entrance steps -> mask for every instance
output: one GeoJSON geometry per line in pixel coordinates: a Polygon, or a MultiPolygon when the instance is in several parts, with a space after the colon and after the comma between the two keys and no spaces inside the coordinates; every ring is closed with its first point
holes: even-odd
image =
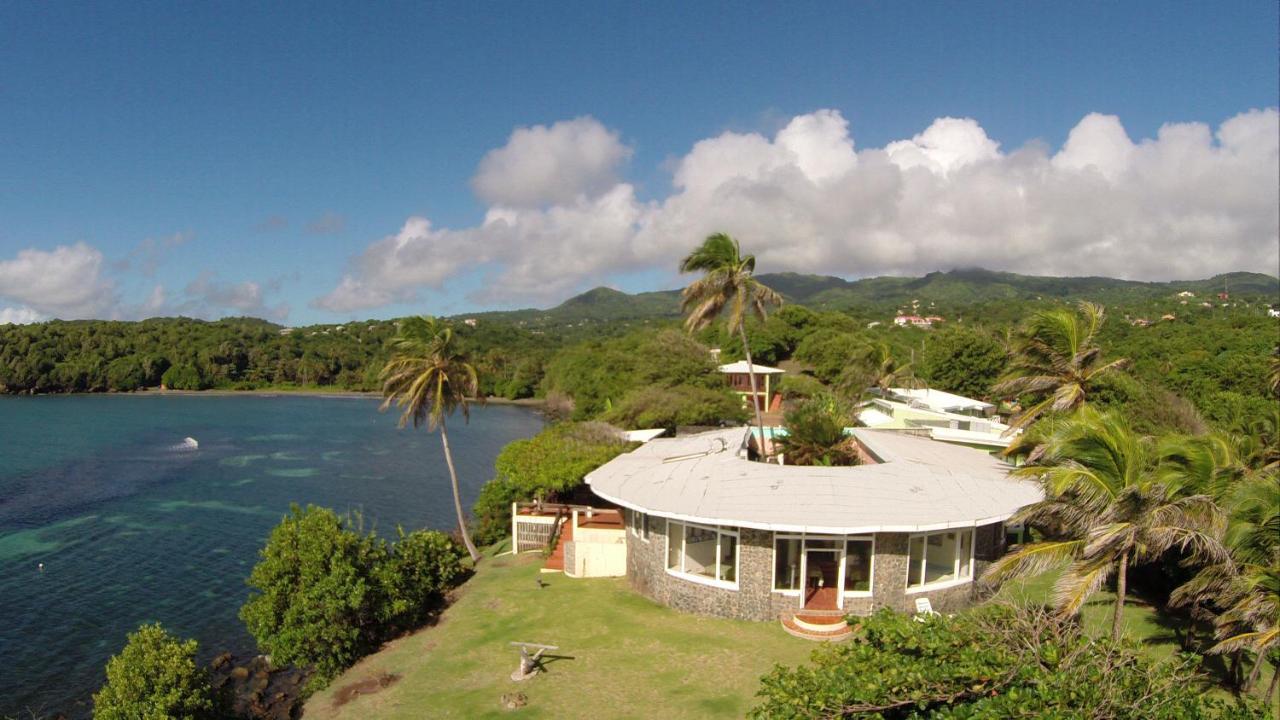
{"type": "Polygon", "coordinates": [[[563,572],[565,567],[564,562],[565,544],[573,540],[573,522],[565,520],[561,522],[559,530],[559,538],[556,546],[544,565],[541,571],[550,573],[563,572]]]}
{"type": "Polygon", "coordinates": [[[794,636],[815,641],[839,642],[848,638],[853,634],[841,610],[823,610],[806,609],[797,611],[786,611],[779,619],[785,631],[794,636]]]}

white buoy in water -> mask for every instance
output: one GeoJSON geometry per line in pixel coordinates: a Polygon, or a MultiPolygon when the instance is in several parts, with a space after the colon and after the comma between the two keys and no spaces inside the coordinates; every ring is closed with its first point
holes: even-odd
{"type": "Polygon", "coordinates": [[[197,440],[192,437],[186,437],[184,440],[184,444],[191,449],[198,449],[199,445],[197,440]]]}
{"type": "Polygon", "coordinates": [[[44,568],[44,564],[41,562],[42,563],[38,563],[38,567],[39,571],[43,572],[44,568]]]}

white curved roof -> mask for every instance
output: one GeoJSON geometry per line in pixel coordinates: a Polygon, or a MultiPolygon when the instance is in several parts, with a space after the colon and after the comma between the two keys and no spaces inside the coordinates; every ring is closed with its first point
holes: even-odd
{"type": "Polygon", "coordinates": [[[1038,484],[1007,477],[1007,466],[985,452],[895,432],[856,429],[853,434],[882,462],[852,467],[816,467],[786,466],[748,461],[745,450],[748,428],[734,428],[669,439],[658,439],[616,458],[586,476],[594,494],[628,508],[672,519],[777,531],[846,534],[878,532],[909,532],[976,526],[1004,520],[1019,509],[1043,498],[1038,484]]]}
{"type": "Polygon", "coordinates": [[[757,374],[781,374],[785,372],[784,370],[777,368],[756,364],[749,365],[746,361],[742,360],[732,363],[720,365],[718,368],[721,373],[746,373],[754,371],[757,374]]]}

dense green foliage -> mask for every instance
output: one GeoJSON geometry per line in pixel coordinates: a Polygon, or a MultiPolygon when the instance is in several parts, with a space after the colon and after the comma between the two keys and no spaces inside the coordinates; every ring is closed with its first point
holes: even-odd
{"type": "Polygon", "coordinates": [[[784,453],[787,465],[845,466],[857,464],[858,456],[853,443],[844,429],[852,423],[834,398],[829,395],[818,395],[801,403],[785,414],[784,423],[787,432],[776,439],[778,450],[784,453]]]}
{"type": "Polygon", "coordinates": [[[473,509],[476,541],[483,544],[494,543],[510,532],[511,502],[534,500],[572,500],[574,495],[583,485],[583,477],[592,470],[631,448],[634,444],[623,441],[610,426],[597,423],[576,423],[568,422],[549,426],[533,438],[514,441],[503,448],[495,462],[496,476],[482,487],[473,509]]]}
{"type": "Polygon", "coordinates": [[[195,640],[182,640],[165,631],[159,624],[144,625],[129,635],[125,647],[108,661],[106,668],[106,682],[93,697],[95,720],[203,720],[214,717],[214,694],[204,670],[196,665],[197,644],[195,640]]]}
{"type": "Polygon", "coordinates": [[[715,389],[688,385],[664,387],[650,385],[633,389],[624,396],[622,400],[601,416],[602,420],[626,429],[675,428],[679,426],[714,426],[724,424],[737,424],[746,420],[749,414],[740,398],[722,388],[715,389]]]}
{"type": "Polygon", "coordinates": [[[462,577],[461,554],[451,540],[437,532],[422,531],[404,535],[390,547],[376,536],[360,534],[330,510],[309,506],[304,510],[295,506],[271,534],[247,582],[255,590],[239,613],[260,648],[280,664],[292,664],[316,670],[313,682],[323,684],[396,632],[413,626],[437,608],[444,592],[462,577]]]}
{"type": "Polygon", "coordinates": [[[969,397],[990,397],[992,387],[1006,365],[1007,355],[1004,345],[989,333],[972,327],[953,327],[935,333],[926,346],[919,367],[920,377],[932,387],[943,388],[950,392],[969,397]]]}
{"type": "Polygon", "coordinates": [[[1100,717],[1139,720],[1202,718],[1266,718],[1266,710],[1260,706],[1230,704],[1208,698],[1198,686],[1190,657],[1153,664],[1129,645],[1089,638],[1073,623],[1033,610],[1000,605],[981,608],[952,618],[936,617],[924,623],[886,609],[858,621],[853,639],[841,644],[827,644],[814,651],[810,664],[793,668],[777,667],[763,678],[759,695],[762,699],[751,715],[757,718],[828,718],[857,717],[896,719],[941,718],[975,720],[1100,717]]]}
{"type": "Polygon", "coordinates": [[[595,417],[624,401],[629,393],[654,388],[695,387],[717,392],[732,398],[706,347],[673,328],[664,330],[634,332],[619,338],[584,343],[559,352],[547,365],[543,386],[547,391],[562,392],[574,401],[573,418],[581,420],[595,417]]]}

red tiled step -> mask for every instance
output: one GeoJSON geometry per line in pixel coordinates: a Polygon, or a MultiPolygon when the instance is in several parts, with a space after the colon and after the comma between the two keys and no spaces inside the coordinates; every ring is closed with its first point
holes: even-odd
{"type": "Polygon", "coordinates": [[[849,627],[843,616],[819,615],[801,612],[794,615],[792,620],[795,625],[806,630],[816,632],[839,632],[849,627]]]}
{"type": "Polygon", "coordinates": [[[573,536],[572,522],[566,521],[561,524],[559,539],[556,546],[544,565],[542,570],[546,572],[560,572],[564,571],[564,551],[565,543],[571,541],[573,536]]]}
{"type": "Polygon", "coordinates": [[[780,622],[786,632],[796,637],[817,641],[839,642],[848,638],[853,634],[853,630],[846,625],[836,630],[822,631],[809,630],[796,624],[793,620],[783,617],[780,622]]]}

